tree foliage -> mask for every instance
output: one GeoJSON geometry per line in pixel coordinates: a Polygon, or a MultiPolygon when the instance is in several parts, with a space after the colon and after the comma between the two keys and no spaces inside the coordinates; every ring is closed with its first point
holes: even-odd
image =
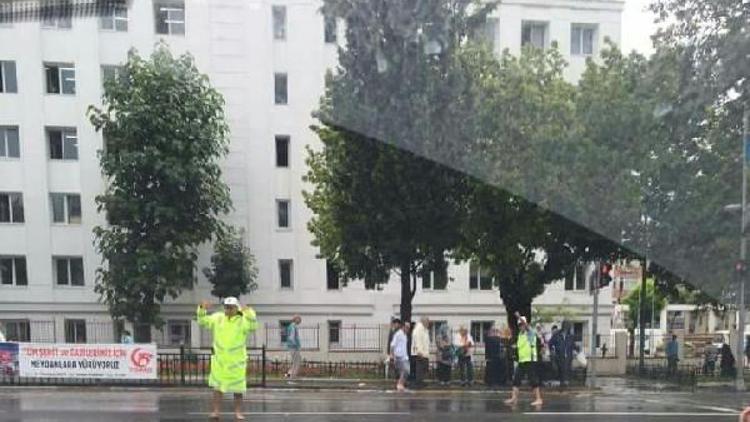
{"type": "Polygon", "coordinates": [[[258,271],[255,265],[255,258],[245,245],[242,234],[233,229],[229,229],[218,238],[214,246],[214,253],[211,258],[211,267],[203,268],[203,273],[213,286],[211,294],[217,298],[238,297],[253,291],[257,288],[256,280],[258,271]]]}
{"type": "Polygon", "coordinates": [[[459,132],[461,119],[473,119],[477,76],[468,74],[483,64],[468,57],[491,59],[491,55],[475,50],[469,36],[487,10],[487,6],[475,1],[444,1],[428,2],[385,0],[366,2],[350,0],[329,0],[324,3],[324,13],[344,19],[347,24],[347,48],[339,52],[339,68],[327,78],[326,93],[317,116],[324,125],[315,128],[323,144],[322,151],[310,150],[306,180],[312,183],[314,190],[305,194],[306,204],[315,212],[309,226],[323,257],[334,261],[347,277],[364,279],[368,287],[386,283],[392,271],[397,269],[401,283],[401,317],[409,320],[418,274],[445,267],[445,254],[457,245],[462,191],[465,181],[462,174],[433,160],[421,157],[424,152],[439,150],[449,152],[457,139],[467,135],[459,132]]]}
{"type": "Polygon", "coordinates": [[[652,319],[658,322],[662,311],[666,305],[667,301],[664,295],[657,287],[654,279],[648,279],[646,285],[645,294],[641,295],[641,286],[640,284],[630,292],[623,302],[624,304],[628,305],[628,326],[634,328],[638,326],[640,306],[643,306],[645,313],[645,321],[648,325],[652,319]]]}
{"type": "Polygon", "coordinates": [[[131,51],[120,78],[106,82],[102,106],[89,108],[90,121],[105,137],[105,148],[99,160],[107,183],[105,192],[97,197],[98,211],[106,213],[108,225],[95,227],[96,246],[105,264],[99,269],[96,289],[114,317],[123,317],[136,323],[159,324],[160,305],[167,297],[176,298],[184,288],[193,286],[197,246],[221,232],[223,227],[219,216],[229,211],[231,205],[228,188],[222,180],[218,160],[227,153],[228,127],[225,121],[222,96],[210,86],[208,78],[199,72],[191,55],[173,56],[165,45],[159,45],[148,60],[131,51]]]}

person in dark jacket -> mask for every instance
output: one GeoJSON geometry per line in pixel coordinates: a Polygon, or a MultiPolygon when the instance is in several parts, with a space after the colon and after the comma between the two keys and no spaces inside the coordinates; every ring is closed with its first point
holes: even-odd
{"type": "Polygon", "coordinates": [[[735,374],[735,358],[733,354],[729,345],[724,342],[720,350],[721,361],[720,364],[721,376],[726,377],[733,377],[735,374]]]}
{"type": "Polygon", "coordinates": [[[551,342],[551,355],[554,356],[556,366],[558,367],[560,384],[561,386],[565,386],[569,381],[570,374],[575,351],[575,344],[573,336],[570,329],[570,325],[567,321],[562,324],[562,329],[557,333],[553,342],[551,342]]]}
{"type": "Polygon", "coordinates": [[[496,328],[492,328],[485,339],[485,354],[486,364],[485,381],[488,387],[493,387],[500,386],[505,384],[507,379],[506,374],[505,347],[500,330],[496,328]]]}

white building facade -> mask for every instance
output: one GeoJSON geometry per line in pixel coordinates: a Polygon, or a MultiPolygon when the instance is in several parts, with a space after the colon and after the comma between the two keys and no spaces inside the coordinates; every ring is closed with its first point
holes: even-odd
{"type": "MultiPolygon", "coordinates": [[[[317,0],[133,0],[105,17],[37,20],[0,23],[0,296],[0,319],[9,337],[24,341],[111,342],[115,336],[112,322],[94,290],[96,270],[102,261],[94,250],[92,229],[106,220],[97,212],[94,198],[104,187],[97,156],[103,142],[86,117],[87,106],[100,103],[103,77],[126,58],[131,47],[146,56],[161,39],[176,53],[189,51],[226,100],[226,112],[231,129],[230,153],[223,163],[224,177],[231,190],[235,209],[226,221],[246,230],[248,244],[256,258],[259,271],[258,289],[242,300],[254,306],[266,327],[257,334],[256,343],[278,343],[278,325],[297,313],[303,316],[303,326],[318,327],[328,338],[340,335],[339,327],[383,324],[398,312],[400,290],[395,280],[379,291],[366,290],[360,281],[343,288],[327,274],[326,261],[319,259],[306,225],[312,214],[303,202],[306,146],[320,146],[309,127],[323,89],[325,70],[334,68],[344,30],[322,17],[317,0]]],[[[491,16],[487,30],[498,53],[506,49],[518,54],[523,42],[549,48],[555,42],[570,63],[565,76],[574,82],[581,74],[587,58],[598,54],[607,38],[619,44],[623,0],[505,0],[491,16]]],[[[481,271],[467,264],[450,267],[448,288],[438,291],[421,284],[414,300],[414,313],[457,327],[463,324],[479,334],[491,323],[505,322],[504,309],[498,293],[481,271]]],[[[168,326],[156,339],[165,343],[207,344],[192,318],[196,303],[209,297],[210,286],[201,275],[196,286],[162,308],[168,326]]],[[[584,276],[575,281],[553,283],[533,306],[552,311],[565,307],[582,338],[589,336],[592,307],[584,276]]],[[[611,292],[604,290],[598,331],[608,333],[611,308],[611,292]]],[[[210,247],[202,251],[198,267],[209,265],[210,247]]]]}

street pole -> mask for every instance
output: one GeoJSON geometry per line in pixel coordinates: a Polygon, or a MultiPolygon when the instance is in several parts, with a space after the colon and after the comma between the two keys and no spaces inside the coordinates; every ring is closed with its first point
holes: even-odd
{"type": "Polygon", "coordinates": [[[645,322],[645,308],[643,305],[643,299],[646,287],[646,269],[647,271],[646,256],[641,262],[642,270],[641,286],[639,294],[639,375],[643,374],[645,370],[645,328],[644,330],[645,322]]]}
{"type": "Polygon", "coordinates": [[[740,263],[743,267],[743,271],[739,271],[739,295],[737,341],[737,360],[740,364],[736,372],[736,391],[745,391],[744,374],[744,348],[745,326],[745,273],[744,269],[747,250],[746,228],[747,212],[747,172],[748,148],[750,145],[750,108],[745,104],[743,116],[743,141],[742,148],[743,154],[742,177],[742,199],[741,208],[742,212],[741,225],[740,263]]]}
{"type": "Polygon", "coordinates": [[[599,291],[601,272],[601,262],[597,261],[595,265],[595,272],[594,277],[591,277],[591,282],[594,283],[593,294],[594,298],[593,303],[592,334],[590,344],[590,352],[591,372],[588,378],[590,388],[596,388],[596,368],[595,359],[597,358],[596,351],[596,343],[598,328],[598,323],[599,291]]]}

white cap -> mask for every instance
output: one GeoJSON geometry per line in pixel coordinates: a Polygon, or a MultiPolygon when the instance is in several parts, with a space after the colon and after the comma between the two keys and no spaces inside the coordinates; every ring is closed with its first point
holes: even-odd
{"type": "Polygon", "coordinates": [[[224,299],[223,304],[225,306],[234,306],[239,307],[240,305],[239,300],[235,297],[228,297],[224,299]]]}

